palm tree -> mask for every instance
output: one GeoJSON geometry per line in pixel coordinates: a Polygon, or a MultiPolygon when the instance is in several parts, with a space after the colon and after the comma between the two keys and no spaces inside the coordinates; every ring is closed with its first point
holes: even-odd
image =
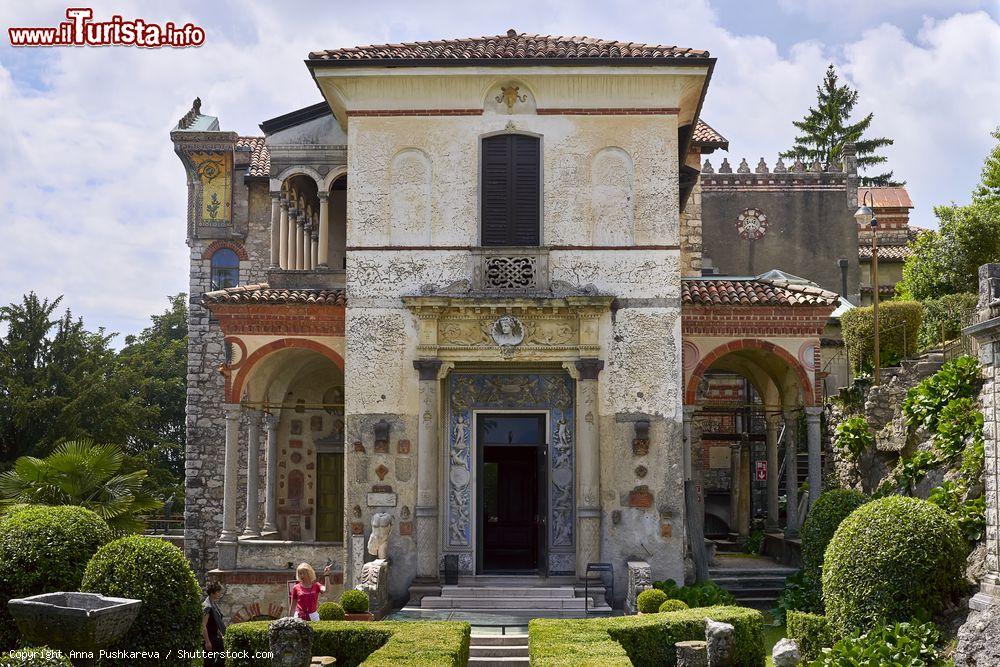
{"type": "Polygon", "coordinates": [[[140,532],[145,526],[140,516],[160,508],[161,503],[144,491],[143,486],[146,476],[145,469],[121,474],[123,455],[120,448],[113,444],[96,444],[87,438],[63,443],[44,459],[28,456],[17,458],[12,469],[0,474],[0,504],[77,505],[90,509],[107,521],[112,530],[119,534],[140,532]]]}

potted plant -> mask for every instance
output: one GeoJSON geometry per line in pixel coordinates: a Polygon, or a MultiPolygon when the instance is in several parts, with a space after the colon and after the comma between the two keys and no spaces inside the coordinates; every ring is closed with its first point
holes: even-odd
{"type": "Polygon", "coordinates": [[[344,591],[340,600],[340,604],[344,611],[344,619],[350,621],[369,621],[373,620],[373,616],[369,611],[369,601],[368,596],[365,592],[354,589],[344,591]]]}

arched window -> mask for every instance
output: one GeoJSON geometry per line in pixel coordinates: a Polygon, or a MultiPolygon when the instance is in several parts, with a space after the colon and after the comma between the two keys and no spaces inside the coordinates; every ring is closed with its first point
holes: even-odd
{"type": "Polygon", "coordinates": [[[518,134],[502,134],[486,137],[482,140],[481,241],[482,246],[536,246],[540,244],[540,138],[518,134]]]}
{"type": "Polygon", "coordinates": [[[239,282],[239,258],[233,250],[228,248],[221,248],[212,254],[211,259],[211,289],[216,290],[237,286],[239,282]]]}

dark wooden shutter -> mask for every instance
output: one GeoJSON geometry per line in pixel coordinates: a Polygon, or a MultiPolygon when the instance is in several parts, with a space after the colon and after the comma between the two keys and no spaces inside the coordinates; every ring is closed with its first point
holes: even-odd
{"type": "Polygon", "coordinates": [[[540,241],[540,143],[538,138],[524,135],[507,134],[484,138],[482,144],[482,186],[481,193],[482,245],[538,246],[540,241]]]}

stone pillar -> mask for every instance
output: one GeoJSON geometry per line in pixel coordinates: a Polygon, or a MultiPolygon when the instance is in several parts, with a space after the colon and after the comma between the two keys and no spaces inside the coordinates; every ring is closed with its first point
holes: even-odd
{"type": "Polygon", "coordinates": [[[248,414],[248,440],[246,498],[246,521],[243,536],[248,537],[260,537],[259,520],[259,453],[261,414],[259,410],[250,410],[248,414]]]}
{"type": "Polygon", "coordinates": [[[319,209],[319,228],[317,262],[317,266],[323,268],[328,268],[329,258],[329,229],[330,225],[329,218],[329,193],[321,190],[318,194],[320,204],[319,209]]]}
{"type": "Polygon", "coordinates": [[[304,212],[300,209],[297,214],[295,230],[295,270],[304,270],[305,263],[304,258],[305,243],[304,218],[304,212]]]}
{"type": "Polygon", "coordinates": [[[312,228],[312,222],[307,218],[303,225],[304,236],[303,237],[303,270],[311,270],[313,267],[312,261],[313,255],[312,228]]]}
{"type": "Polygon", "coordinates": [[[740,533],[739,520],[739,512],[740,496],[742,492],[741,473],[741,451],[742,447],[738,444],[731,444],[730,450],[730,533],[740,533]]]}
{"type": "Polygon", "coordinates": [[[744,435],[744,440],[740,447],[739,484],[740,491],[737,509],[738,529],[741,541],[745,541],[749,537],[751,518],[751,450],[749,442],[744,435]]]}
{"type": "Polygon", "coordinates": [[[576,445],[577,467],[577,556],[576,569],[577,577],[581,579],[586,576],[586,565],[591,562],[601,562],[600,448],[598,424],[598,377],[605,364],[601,359],[585,358],[574,362],[578,374],[577,389],[577,440],[576,445]]]}
{"type": "Polygon", "coordinates": [[[286,250],[286,269],[291,270],[295,269],[296,248],[298,235],[297,226],[297,208],[293,205],[288,206],[288,216],[286,250]]]}
{"type": "Polygon", "coordinates": [[[693,480],[693,470],[694,444],[692,441],[692,422],[695,414],[701,407],[694,405],[685,405],[683,408],[683,431],[684,453],[683,458],[684,480],[693,480]]]}
{"type": "Polygon", "coordinates": [[[797,466],[797,413],[793,410],[787,410],[783,412],[785,428],[785,463],[786,493],[787,497],[786,506],[786,520],[785,537],[791,539],[798,538],[798,489],[797,466]]]}
{"type": "Polygon", "coordinates": [[[823,407],[806,407],[805,411],[807,420],[808,454],[809,509],[814,506],[822,490],[822,469],[821,416],[823,411],[823,407]]]}
{"type": "Polygon", "coordinates": [[[312,251],[310,264],[313,269],[317,268],[319,263],[318,260],[319,245],[318,240],[318,222],[313,222],[313,229],[311,239],[311,251],[312,251]]]}
{"type": "Polygon", "coordinates": [[[439,439],[438,414],[439,373],[442,363],[439,359],[418,359],[413,361],[414,368],[418,371],[419,385],[419,413],[417,464],[417,496],[415,508],[417,553],[417,577],[427,582],[436,582],[439,575],[438,500],[439,439]]]}
{"type": "Polygon", "coordinates": [[[277,496],[278,441],[277,432],[279,418],[278,414],[269,414],[264,417],[267,433],[265,500],[265,520],[263,528],[263,535],[274,534],[278,532],[276,516],[277,496]]]}
{"type": "Polygon", "coordinates": [[[270,192],[272,206],[271,210],[270,229],[271,234],[270,257],[270,268],[277,268],[279,264],[280,230],[280,223],[281,205],[280,192],[270,192]]]}
{"type": "Polygon", "coordinates": [[[287,197],[282,197],[280,202],[279,243],[279,267],[286,270],[289,266],[288,258],[289,252],[289,205],[287,197]]]}
{"type": "MultiPolygon", "coordinates": [[[[683,431],[684,463],[685,524],[688,544],[694,565],[696,582],[709,580],[708,559],[704,538],[704,509],[700,501],[697,487],[701,482],[693,477],[695,468],[694,418],[700,407],[695,405],[686,405],[683,409],[683,431]]],[[[701,457],[700,439],[697,456],[701,457]]]]}
{"type": "Polygon", "coordinates": [[[237,469],[239,428],[242,407],[238,404],[224,404],[226,424],[225,433],[223,503],[223,524],[218,546],[219,550],[219,569],[235,569],[237,534],[236,530],[238,475],[237,469]]]}
{"type": "Polygon", "coordinates": [[[779,477],[780,463],[778,455],[778,437],[780,430],[780,414],[767,412],[765,418],[766,432],[765,436],[766,444],[767,476],[767,508],[766,531],[771,532],[779,530],[779,511],[780,482],[779,477]]]}

